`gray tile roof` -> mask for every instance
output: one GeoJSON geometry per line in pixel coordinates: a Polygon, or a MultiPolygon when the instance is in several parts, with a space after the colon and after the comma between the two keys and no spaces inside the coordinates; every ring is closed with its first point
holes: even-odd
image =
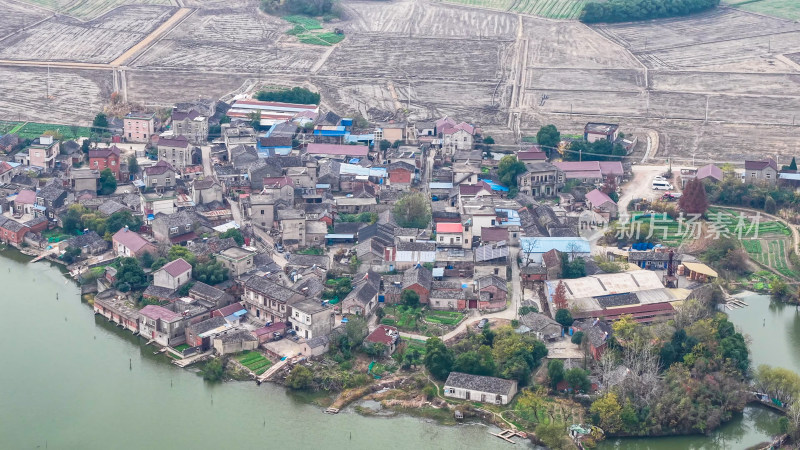
{"type": "Polygon", "coordinates": [[[190,331],[196,335],[198,335],[222,326],[226,325],[226,320],[222,317],[217,316],[195,324],[190,325],[187,327],[190,331]]]}
{"type": "Polygon", "coordinates": [[[494,286],[503,291],[507,292],[507,285],[506,281],[494,275],[487,275],[476,280],[479,291],[491,286],[494,286]]]}
{"type": "Polygon", "coordinates": [[[451,372],[445,384],[445,387],[451,387],[503,395],[510,395],[516,385],[515,381],[493,377],[473,375],[457,372],[451,372]]]}
{"type": "Polygon", "coordinates": [[[301,301],[304,297],[302,294],[292,289],[280,285],[269,279],[258,276],[251,276],[245,283],[245,287],[258,292],[266,297],[285,303],[297,301],[301,301]]]}
{"type": "Polygon", "coordinates": [[[404,289],[414,284],[418,284],[428,291],[431,289],[432,279],[432,275],[431,271],[424,267],[420,266],[415,266],[405,271],[403,275],[403,287],[404,289]]]}

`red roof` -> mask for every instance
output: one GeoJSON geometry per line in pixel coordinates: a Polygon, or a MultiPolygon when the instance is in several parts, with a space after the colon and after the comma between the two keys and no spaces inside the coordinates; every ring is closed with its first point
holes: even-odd
{"type": "Polygon", "coordinates": [[[192,268],[188,262],[181,258],[179,258],[163,266],[162,269],[172,276],[176,277],[188,271],[192,268]]]}
{"type": "Polygon", "coordinates": [[[13,169],[13,168],[11,165],[4,161],[0,162],[0,174],[5,173],[13,169]]]}
{"type": "Polygon", "coordinates": [[[380,343],[384,344],[388,346],[392,344],[395,340],[398,335],[398,328],[386,325],[379,325],[377,329],[372,332],[366,339],[366,341],[374,343],[380,343]]]}
{"type": "Polygon", "coordinates": [[[462,195],[477,195],[481,190],[485,190],[491,193],[491,187],[486,183],[480,180],[477,184],[473,185],[459,185],[459,193],[462,195]]]}
{"type": "Polygon", "coordinates": [[[520,161],[543,161],[547,159],[545,153],[540,151],[522,151],[517,153],[517,156],[520,161]]]}
{"type": "Polygon", "coordinates": [[[116,146],[112,146],[112,147],[100,149],[94,149],[89,151],[89,158],[103,158],[103,159],[107,158],[113,154],[119,157],[120,155],[120,150],[116,146]]]}
{"type": "Polygon", "coordinates": [[[604,204],[609,202],[611,203],[615,203],[608,195],[598,189],[594,189],[594,190],[586,194],[585,197],[586,201],[590,203],[593,206],[600,206],[604,204]]]}
{"type": "Polygon", "coordinates": [[[212,315],[219,315],[225,317],[243,309],[245,309],[241,302],[236,302],[231,304],[224,307],[218,309],[212,312],[212,315]]]}
{"type": "Polygon", "coordinates": [[[460,223],[452,223],[440,222],[442,223],[437,223],[436,228],[436,233],[463,233],[463,225],[460,223]]]}
{"type": "Polygon", "coordinates": [[[172,311],[161,306],[155,305],[147,305],[139,311],[141,315],[151,319],[157,320],[159,319],[163,320],[167,322],[171,322],[181,318],[181,315],[172,311]]]}
{"type": "Polygon", "coordinates": [[[26,204],[35,204],[36,200],[36,195],[34,191],[28,190],[21,190],[17,195],[14,200],[15,203],[26,204]]]}
{"type": "Polygon", "coordinates": [[[129,230],[127,228],[123,228],[114,234],[112,239],[120,243],[132,251],[137,252],[143,247],[150,243],[137,233],[129,230]]]}
{"type": "Polygon", "coordinates": [[[275,187],[279,188],[285,186],[294,186],[294,182],[290,177],[286,176],[280,177],[266,177],[262,180],[265,187],[275,187]]]}
{"type": "Polygon", "coordinates": [[[652,320],[653,316],[671,315],[674,311],[673,306],[667,302],[661,303],[655,303],[624,307],[604,309],[592,311],[579,311],[574,314],[574,318],[603,317],[609,321],[617,320],[623,315],[632,315],[635,321],[647,322],[652,320]]]}
{"type": "Polygon", "coordinates": [[[170,242],[174,244],[177,244],[181,242],[193,240],[198,238],[199,237],[193,230],[192,232],[186,233],[182,235],[176,236],[170,238],[170,242]]]}
{"type": "Polygon", "coordinates": [[[359,156],[366,157],[368,153],[369,149],[367,146],[361,145],[350,145],[330,144],[313,143],[308,144],[307,151],[310,154],[345,156],[359,156]]]}

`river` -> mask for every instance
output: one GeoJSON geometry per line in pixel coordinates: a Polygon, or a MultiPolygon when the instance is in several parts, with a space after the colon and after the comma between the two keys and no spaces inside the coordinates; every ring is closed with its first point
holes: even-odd
{"type": "MultiPolygon", "coordinates": [[[[800,354],[797,350],[800,346],[800,313],[792,306],[770,302],[770,296],[749,293],[737,296],[749,306],[728,311],[729,318],[742,333],[749,337],[748,341],[753,368],[761,364],[784,367],[800,374],[800,354]]],[[[778,434],[777,420],[779,416],[765,407],[747,406],[742,415],[727,423],[711,436],[672,437],[668,438],[618,439],[605,442],[598,448],[607,449],[614,448],[630,450],[705,449],[743,449],[761,442],[767,441],[772,436],[778,434]]]]}
{"type": "Polygon", "coordinates": [[[153,355],[154,347],[144,347],[140,339],[94,315],[89,305],[81,302],[78,288],[56,268],[45,262],[27,264],[28,257],[6,250],[0,258],[0,332],[4,338],[0,353],[3,369],[0,373],[0,449],[181,449],[269,448],[318,449],[461,449],[469,447],[488,449],[508,449],[510,445],[489,434],[486,426],[474,424],[449,427],[406,416],[388,418],[366,417],[347,411],[331,416],[281,387],[266,383],[259,386],[252,382],[205,383],[196,373],[169,364],[166,357],[153,355]]]}

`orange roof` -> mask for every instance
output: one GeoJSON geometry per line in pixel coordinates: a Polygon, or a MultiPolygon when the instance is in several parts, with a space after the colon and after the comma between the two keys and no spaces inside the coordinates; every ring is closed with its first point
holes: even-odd
{"type": "Polygon", "coordinates": [[[436,233],[463,233],[463,225],[460,223],[438,223],[436,229],[436,233]]]}

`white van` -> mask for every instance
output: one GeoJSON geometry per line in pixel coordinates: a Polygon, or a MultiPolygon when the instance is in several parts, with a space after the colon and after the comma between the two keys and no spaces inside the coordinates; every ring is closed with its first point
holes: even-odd
{"type": "Polygon", "coordinates": [[[675,188],[669,182],[661,180],[654,180],[652,183],[652,189],[655,190],[672,190],[675,188]]]}

